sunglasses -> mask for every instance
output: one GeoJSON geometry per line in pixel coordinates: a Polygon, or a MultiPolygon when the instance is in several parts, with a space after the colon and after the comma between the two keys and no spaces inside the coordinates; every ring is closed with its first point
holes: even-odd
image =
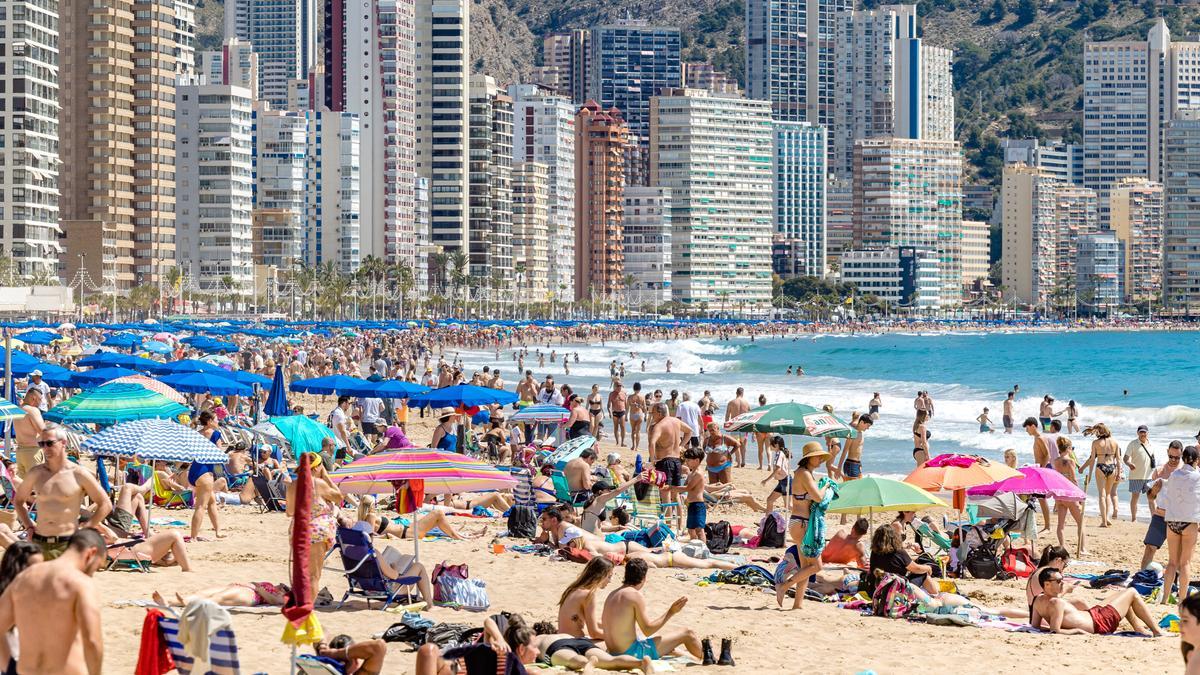
{"type": "Polygon", "coordinates": [[[1181,459],[1181,455],[1168,455],[1168,460],[1171,461],[1177,461],[1181,459]]]}
{"type": "Polygon", "coordinates": [[[48,441],[44,440],[38,441],[38,446],[45,448],[51,447],[62,440],[60,439],[56,439],[54,440],[50,440],[48,441]]]}

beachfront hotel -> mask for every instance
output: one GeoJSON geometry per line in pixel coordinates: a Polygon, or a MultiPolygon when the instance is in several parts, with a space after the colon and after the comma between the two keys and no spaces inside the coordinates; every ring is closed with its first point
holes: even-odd
{"type": "Polygon", "coordinates": [[[306,112],[308,148],[305,171],[306,219],[302,248],[304,262],[311,267],[331,263],[339,271],[349,273],[357,269],[362,259],[360,245],[361,202],[360,197],[360,175],[361,126],[358,115],[349,112],[306,112]]]}
{"type": "Polygon", "coordinates": [[[746,4],[746,94],[749,98],[771,102],[772,118],[781,121],[804,121],[830,128],[834,124],[837,74],[835,42],[836,18],[840,12],[854,8],[851,0],[749,0],[746,4]]]}
{"type": "Polygon", "coordinates": [[[714,94],[703,90],[679,89],[664,91],[651,101],[651,177],[653,186],[672,188],[672,299],[692,307],[705,307],[710,311],[756,311],[768,308],[771,298],[771,263],[773,164],[773,128],[769,102],[714,94]]]}
{"type": "Polygon", "coordinates": [[[254,228],[255,264],[287,269],[300,257],[305,219],[305,181],[308,121],[303,113],[279,110],[267,110],[260,104],[253,114],[254,228]]]}
{"type": "Polygon", "coordinates": [[[1077,268],[1079,244],[1080,238],[1100,233],[1097,217],[1097,196],[1095,191],[1084,187],[1059,184],[1055,190],[1055,210],[1054,219],[1057,229],[1055,236],[1055,286],[1061,294],[1066,295],[1075,291],[1079,275],[1077,268]]]}

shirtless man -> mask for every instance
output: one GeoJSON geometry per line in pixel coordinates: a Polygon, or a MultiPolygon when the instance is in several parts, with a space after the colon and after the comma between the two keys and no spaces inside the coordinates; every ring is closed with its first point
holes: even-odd
{"type": "Polygon", "coordinates": [[[537,384],[533,377],[532,370],[526,370],[524,378],[517,383],[516,392],[520,401],[527,402],[531,404],[537,400],[537,384]]]}
{"type": "Polygon", "coordinates": [[[17,518],[30,534],[30,540],[41,547],[45,560],[53,560],[67,551],[69,541],[79,528],[79,521],[85,493],[96,507],[84,527],[94,528],[108,516],[112,509],[111,500],[101,487],[95,476],[83,468],[67,460],[65,442],[67,429],[50,423],[42,432],[39,443],[45,454],[45,462],[32,468],[17,490],[14,498],[17,518]],[[31,517],[29,505],[36,499],[38,515],[36,525],[31,517]]]}
{"type": "MultiPolygon", "coordinates": [[[[692,430],[683,420],[669,415],[667,403],[660,402],[651,407],[651,418],[653,425],[648,441],[649,454],[655,468],[666,475],[666,482],[662,489],[666,494],[662,501],[676,505],[665,509],[672,512],[676,523],[676,532],[681,520],[681,511],[678,505],[683,484],[683,476],[681,456],[684,439],[691,437],[692,430]]],[[[669,515],[664,512],[664,519],[669,515]]]]}
{"type": "Polygon", "coordinates": [[[1003,403],[1003,417],[1004,433],[1008,434],[1012,434],[1014,428],[1013,419],[1013,409],[1015,392],[1009,391],[1006,399],[1003,403]]]}
{"type": "MultiPolygon", "coordinates": [[[[102,672],[103,646],[99,600],[90,578],[105,563],[106,549],[103,537],[95,530],[82,529],[67,538],[63,549],[56,560],[32,565],[17,576],[0,597],[0,634],[7,634],[15,627],[19,638],[19,661],[16,671],[24,675],[98,675],[102,672]]],[[[0,663],[10,663],[11,655],[8,640],[0,640],[0,663]]]]}
{"type": "Polygon", "coordinates": [[[620,448],[625,446],[625,417],[628,400],[628,396],[624,390],[620,379],[614,379],[613,388],[607,399],[607,407],[609,414],[613,421],[614,439],[620,448]]]}
{"type": "Polygon", "coordinates": [[[16,456],[18,478],[25,478],[30,469],[44,461],[44,455],[38,444],[41,432],[45,427],[45,423],[41,414],[40,406],[43,395],[39,389],[29,389],[25,394],[21,408],[26,414],[12,423],[17,445],[16,456]]]}
{"type": "MultiPolygon", "coordinates": [[[[725,413],[725,422],[751,410],[750,402],[744,398],[744,388],[737,388],[735,398],[730,401],[727,405],[725,413]]],[[[745,467],[745,460],[746,444],[748,440],[748,434],[742,434],[742,445],[739,451],[739,467],[745,467]]],[[[764,448],[760,446],[758,461],[760,469],[770,469],[763,460],[763,454],[764,448]]]]}
{"type": "Polygon", "coordinates": [[[860,415],[851,426],[858,433],[852,438],[846,439],[841,456],[838,463],[845,480],[854,480],[862,477],[862,456],[865,431],[873,425],[873,418],[869,415],[860,415]]]}
{"type": "Polygon", "coordinates": [[[647,658],[656,659],[672,653],[680,646],[684,646],[695,659],[699,660],[703,657],[701,643],[694,631],[689,628],[676,628],[664,630],[669,620],[683,610],[687,602],[687,597],[681,597],[674,601],[665,613],[655,620],[649,616],[642,590],[645,584],[648,567],[644,561],[630,560],[625,567],[623,585],[606,598],[602,613],[602,624],[605,629],[605,645],[612,655],[625,655],[640,659],[647,658]],[[638,630],[647,637],[638,639],[638,630]]]}
{"type": "Polygon", "coordinates": [[[690,538],[706,542],[707,506],[705,489],[708,483],[707,476],[708,472],[699,470],[700,464],[704,457],[704,453],[697,448],[690,448],[684,452],[683,459],[688,471],[686,486],[687,527],[690,538]]]}
{"type": "Polygon", "coordinates": [[[1161,637],[1162,633],[1138,592],[1132,588],[1122,588],[1111,595],[1101,604],[1084,611],[1060,597],[1063,591],[1063,575],[1061,570],[1047,566],[1038,575],[1038,581],[1044,591],[1035,598],[1031,606],[1030,625],[1038,629],[1046,628],[1059,634],[1093,634],[1102,635],[1115,633],[1123,616],[1137,633],[1144,631],[1139,621],[1149,629],[1154,637],[1161,637]]]}
{"type": "MultiPolygon", "coordinates": [[[[1041,428],[1037,419],[1030,417],[1024,421],[1023,426],[1026,432],[1033,437],[1033,448],[1034,466],[1045,467],[1049,465],[1052,453],[1045,439],[1041,435],[1041,428]]],[[[1043,516],[1043,532],[1050,529],[1050,513],[1047,501],[1044,497],[1038,499],[1043,516]]]]}
{"type": "Polygon", "coordinates": [[[631,449],[632,453],[637,454],[639,449],[641,430],[647,407],[645,395],[641,393],[641,383],[635,382],[633,386],[633,394],[628,397],[627,401],[629,412],[631,449]]]}
{"type": "Polygon", "coordinates": [[[593,484],[592,469],[597,456],[593,449],[587,449],[582,451],[579,457],[568,462],[563,470],[572,499],[580,499],[590,493],[593,484]]]}

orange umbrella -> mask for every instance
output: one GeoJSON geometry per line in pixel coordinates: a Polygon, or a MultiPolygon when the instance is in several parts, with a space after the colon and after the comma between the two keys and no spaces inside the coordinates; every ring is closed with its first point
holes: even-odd
{"type": "Polygon", "coordinates": [[[1001,463],[993,463],[982,457],[964,455],[942,454],[930,460],[907,476],[903,481],[929,491],[955,491],[977,486],[990,484],[1022,475],[1019,471],[1001,463]]]}

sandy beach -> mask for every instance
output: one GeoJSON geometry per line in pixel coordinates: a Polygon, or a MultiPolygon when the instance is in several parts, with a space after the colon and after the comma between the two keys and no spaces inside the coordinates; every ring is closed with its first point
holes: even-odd
{"type": "MultiPolygon", "coordinates": [[[[869,670],[881,673],[1048,671],[1059,673],[1091,673],[1100,663],[1118,672],[1159,673],[1182,671],[1177,635],[1155,640],[1011,633],[999,629],[939,627],[907,621],[862,616],[858,612],[810,601],[799,611],[777,611],[773,597],[745,587],[696,585],[708,571],[652,569],[645,591],[652,614],[662,611],[681,594],[690,600],[672,624],[693,627],[702,637],[733,638],[737,668],[689,666],[688,672],[791,673],[851,674],[869,670]]],[[[150,573],[100,572],[95,581],[102,599],[106,674],[133,671],[145,609],[113,605],[119,601],[146,600],[153,591],[186,593],[235,581],[286,581],[289,570],[286,516],[277,513],[259,514],[254,506],[222,507],[225,539],[188,544],[195,571],[184,574],[176,568],[156,568],[150,573]]],[[[492,554],[491,535],[505,528],[501,518],[490,523],[491,534],[478,540],[421,542],[421,559],[430,567],[440,561],[469,564],[470,576],[486,580],[493,610],[518,612],[533,620],[554,619],[558,594],[581,569],[579,565],[512,553],[492,554]]],[[[290,648],[278,641],[285,624],[277,608],[233,611],[243,673],[287,673],[290,648]]],[[[1145,524],[1122,521],[1100,530],[1097,518],[1088,518],[1088,564],[1071,564],[1066,572],[1099,573],[1111,568],[1130,569],[1140,559],[1145,524]]],[[[318,610],[319,619],[328,637],[343,632],[359,639],[384,630],[400,617],[352,600],[339,610],[318,610]]],[[[1024,579],[1004,582],[965,580],[958,583],[965,594],[989,606],[1024,606],[1024,579]]],[[[725,519],[736,525],[756,526],[759,516],[744,507],[723,506],[710,509],[709,522],[725,519]]],[[[390,644],[384,673],[412,673],[415,656],[402,644],[390,644]]],[[[486,614],[434,608],[424,613],[433,620],[479,625],[486,614]]],[[[769,488],[757,485],[765,474],[750,468],[734,470],[734,483],[764,498],[769,488]]],[[[329,559],[322,581],[339,600],[346,588],[336,556],[329,559]]],[[[418,444],[428,440],[432,428],[413,414],[409,434],[418,444]]],[[[782,550],[739,550],[753,560],[764,560],[782,550]]],[[[187,519],[191,512],[154,509],[152,516],[187,519]]],[[[1104,591],[1079,590],[1083,597],[1097,601],[1104,591]]],[[[328,404],[310,400],[311,410],[322,411],[328,404]]],[[[1166,607],[1150,607],[1156,619],[1168,611],[1166,607]]],[[[392,545],[406,551],[413,543],[392,541],[392,545]]],[[[620,450],[605,438],[603,452],[620,450]]],[[[683,670],[685,661],[673,661],[674,669],[683,670]]],[[[469,525],[488,521],[453,519],[469,525]]],[[[837,516],[829,518],[830,527],[837,528],[837,516]]]]}

